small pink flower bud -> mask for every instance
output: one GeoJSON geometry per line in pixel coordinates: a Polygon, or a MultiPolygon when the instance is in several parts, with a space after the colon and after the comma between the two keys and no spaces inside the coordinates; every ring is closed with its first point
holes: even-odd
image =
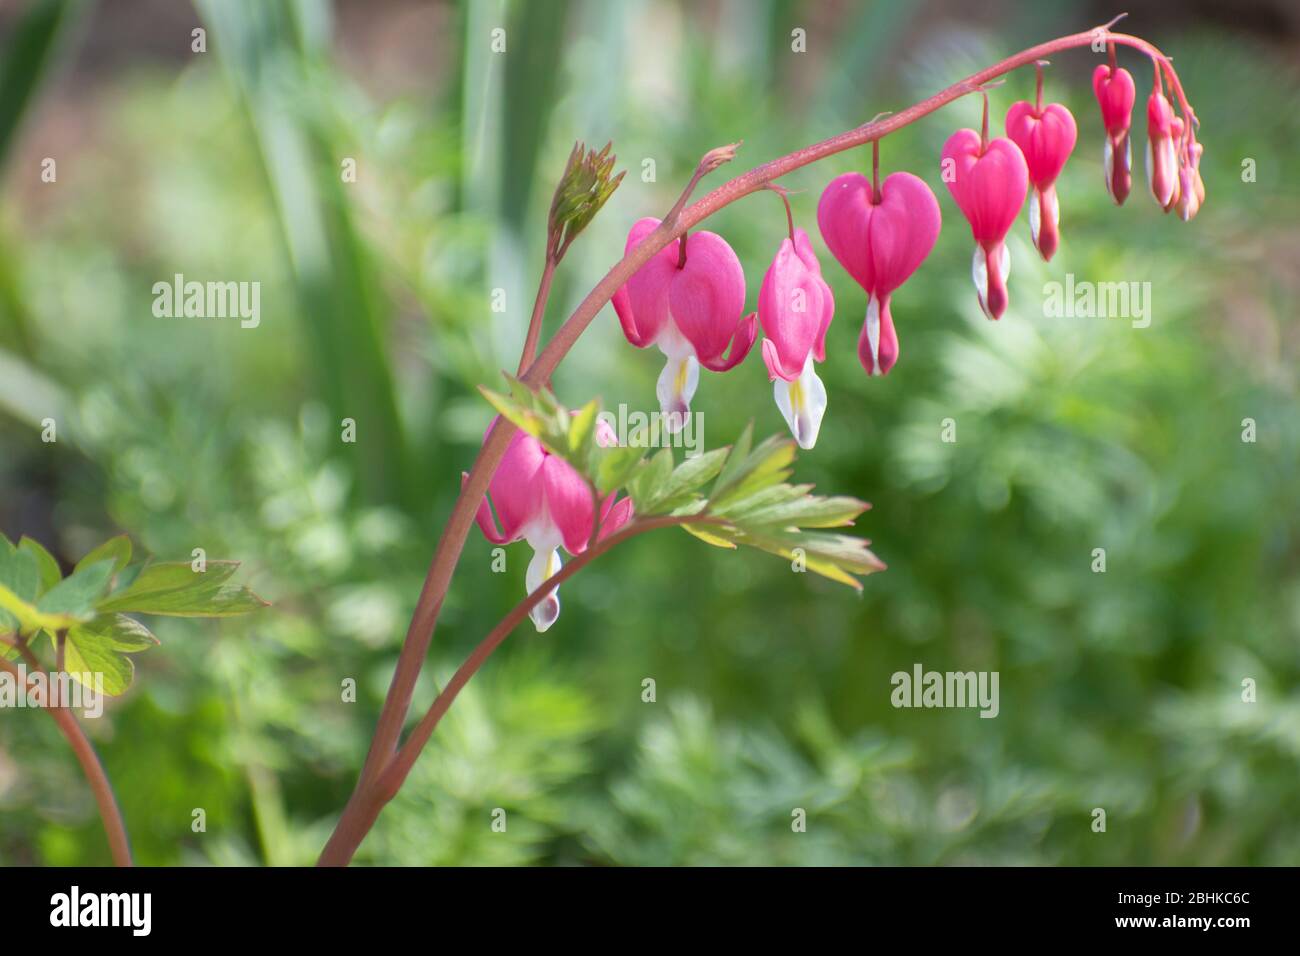
{"type": "Polygon", "coordinates": [[[890,310],[890,295],[904,284],[931,252],[941,228],[941,214],[937,199],[926,183],[911,173],[897,171],[885,178],[876,194],[871,179],[853,171],[837,177],[825,188],[818,206],[818,224],[828,248],[842,266],[869,296],[858,348],[861,363],[869,375],[885,375],[894,365],[898,356],[898,342],[890,310]]]}
{"type": "Polygon", "coordinates": [[[1189,221],[1196,216],[1205,197],[1204,185],[1199,170],[1199,162],[1204,149],[1200,143],[1193,141],[1190,146],[1190,162],[1183,164],[1180,168],[1180,194],[1175,203],[1175,210],[1183,221],[1189,221]]]}
{"type": "Polygon", "coordinates": [[[1167,211],[1177,199],[1179,187],[1178,166],[1179,141],[1183,132],[1183,121],[1174,115],[1171,105],[1158,83],[1153,89],[1147,105],[1148,131],[1148,142],[1146,152],[1146,168],[1150,191],[1157,204],[1167,211]]]}
{"type": "Polygon", "coordinates": [[[1094,69],[1093,88],[1101,109],[1106,135],[1104,150],[1105,185],[1116,205],[1122,205],[1131,190],[1131,145],[1129,135],[1132,111],[1136,95],[1135,85],[1131,74],[1126,70],[1103,64],[1094,69]]]}

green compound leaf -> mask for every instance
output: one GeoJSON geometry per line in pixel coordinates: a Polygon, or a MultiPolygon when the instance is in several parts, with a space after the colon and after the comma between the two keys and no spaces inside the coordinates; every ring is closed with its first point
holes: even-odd
{"type": "Polygon", "coordinates": [[[227,587],[225,583],[240,565],[232,561],[210,561],[203,572],[195,571],[188,562],[172,562],[151,564],[143,568],[127,586],[116,591],[98,605],[99,612],[124,612],[186,617],[222,617],[247,613],[269,605],[246,587],[227,587]]]}
{"type": "Polygon", "coordinates": [[[797,567],[861,590],[860,577],[883,570],[885,565],[870,551],[867,540],[810,529],[850,527],[870,505],[854,497],[814,495],[811,485],[788,483],[797,454],[797,444],[787,436],[772,436],[754,446],[752,422],[733,445],[675,463],[672,450],[665,447],[647,457],[644,447],[632,446],[602,447],[595,439],[600,414],[594,401],[573,414],[567,411],[546,388],[535,392],[509,375],[510,395],[483,390],[485,396],[501,415],[538,439],[548,451],[567,460],[604,497],[625,487],[639,518],[662,515],[700,519],[683,524],[686,531],[711,545],[728,549],[750,547],[783,557],[797,567]],[[713,481],[708,496],[702,490],[713,481]]]}

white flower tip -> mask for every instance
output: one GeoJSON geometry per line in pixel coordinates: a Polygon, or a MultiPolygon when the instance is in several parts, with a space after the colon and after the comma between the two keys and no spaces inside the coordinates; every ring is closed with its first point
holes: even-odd
{"type": "MultiPolygon", "coordinates": [[[[987,305],[988,290],[988,275],[986,255],[982,247],[977,244],[975,248],[972,264],[972,278],[977,291],[978,300],[982,311],[988,319],[995,319],[987,305]]],[[[1010,266],[1010,257],[1009,250],[1004,242],[1001,248],[998,264],[998,270],[1004,286],[1009,276],[1010,266]]]]}
{"type": "Polygon", "coordinates": [[[529,615],[538,633],[542,633],[548,630],[553,623],[558,619],[560,611],[560,602],[553,591],[530,610],[529,615]]]}
{"type": "MultiPolygon", "coordinates": [[[[526,591],[530,594],[561,569],[562,563],[557,549],[544,545],[536,550],[526,572],[526,591]]],[[[557,589],[553,589],[529,611],[529,616],[538,632],[544,632],[558,619],[560,612],[560,603],[557,589]]]]}
{"type": "Polygon", "coordinates": [[[815,446],[827,404],[827,394],[824,384],[816,374],[813,359],[810,354],[799,377],[791,383],[777,377],[773,384],[774,399],[798,445],[806,451],[815,446]]]}
{"type": "Polygon", "coordinates": [[[698,386],[699,376],[699,364],[694,355],[690,354],[679,357],[669,357],[657,382],[656,393],[659,400],[665,430],[671,434],[679,433],[685,426],[690,410],[690,402],[698,386]]]}
{"type": "Polygon", "coordinates": [[[675,434],[681,431],[685,427],[686,417],[689,413],[689,407],[682,403],[677,403],[661,408],[663,427],[668,434],[675,434]]]}

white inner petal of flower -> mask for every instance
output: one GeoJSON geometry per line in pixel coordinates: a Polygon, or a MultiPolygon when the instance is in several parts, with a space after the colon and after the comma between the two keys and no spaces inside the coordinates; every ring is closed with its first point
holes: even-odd
{"type": "Polygon", "coordinates": [[[873,294],[869,296],[865,320],[865,325],[872,361],[873,375],[881,375],[879,360],[879,351],[881,328],[879,299],[873,294]]]}
{"type": "Polygon", "coordinates": [[[693,346],[680,333],[670,320],[657,338],[657,345],[668,359],[658,380],[656,391],[664,418],[663,423],[665,430],[671,434],[678,432],[684,427],[699,380],[699,365],[693,346]]]}
{"type": "Polygon", "coordinates": [[[1029,217],[1033,242],[1038,245],[1042,221],[1041,216],[1041,208],[1045,197],[1048,204],[1049,219],[1053,225],[1059,225],[1059,201],[1054,189],[1047,195],[1035,189],[1032,194],[1029,204],[1029,217]]]}
{"type": "MultiPolygon", "coordinates": [[[[981,308],[988,317],[989,314],[987,303],[988,279],[985,253],[982,247],[977,245],[975,249],[972,265],[972,276],[977,292],[981,308]]],[[[1009,249],[1003,244],[999,261],[999,270],[1004,286],[1009,276],[1010,260],[1009,249]]]]}
{"type": "Polygon", "coordinates": [[[800,447],[806,450],[814,448],[827,404],[827,394],[824,384],[815,372],[813,355],[809,354],[799,378],[792,382],[787,382],[779,377],[773,381],[774,398],[793,435],[800,447]]]}
{"type": "MultiPolygon", "coordinates": [[[[562,563],[558,550],[561,538],[559,531],[552,526],[549,532],[527,539],[535,551],[526,571],[526,591],[530,594],[561,569],[562,563]]],[[[557,587],[530,610],[529,615],[539,633],[544,632],[559,618],[560,606],[557,587]]]]}

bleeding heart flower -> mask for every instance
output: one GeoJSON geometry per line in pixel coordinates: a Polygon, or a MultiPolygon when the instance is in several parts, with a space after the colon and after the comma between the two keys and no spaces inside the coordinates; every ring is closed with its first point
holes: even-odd
{"type": "Polygon", "coordinates": [[[1109,65],[1101,64],[1093,72],[1093,89],[1101,109],[1106,135],[1104,151],[1105,185],[1116,205],[1122,205],[1131,190],[1131,145],[1129,135],[1131,116],[1136,94],[1133,78],[1128,71],[1117,67],[1113,63],[1109,65]]]}
{"type": "Polygon", "coordinates": [[[1146,153],[1146,163],[1148,182],[1152,196],[1161,207],[1167,211],[1172,207],[1179,195],[1178,156],[1178,144],[1184,130],[1183,121],[1174,115],[1171,104],[1164,94],[1157,65],[1156,83],[1147,104],[1148,129],[1148,141],[1146,153]]]}
{"type": "Polygon", "coordinates": [[[1013,104],[1008,111],[1005,124],[1007,135],[1020,149],[1024,157],[1034,195],[1030,198],[1029,213],[1033,240],[1044,261],[1050,261],[1059,245],[1059,205],[1055,188],[1055,182],[1072,152],[1077,138],[1077,128],[1073,116],[1065,106],[1058,104],[1042,105],[1042,69],[1040,64],[1038,79],[1038,95],[1036,104],[1020,101],[1013,104]]]}
{"type": "Polygon", "coordinates": [[[826,388],[814,371],[814,362],[825,361],[825,335],[834,313],[833,294],[822,277],[819,263],[804,229],[794,229],[792,238],[783,239],[776,255],[764,278],[758,298],[758,319],[765,335],[762,345],[762,355],[772,381],[775,400],[800,447],[806,449],[814,447],[827,403],[826,388]]]}
{"type": "MultiPolygon", "coordinates": [[[[698,384],[700,366],[719,372],[727,371],[745,359],[756,337],[756,316],[742,317],[745,300],[745,280],[740,261],[726,241],[712,232],[698,231],[685,238],[685,262],[681,262],[681,242],[673,242],[647,261],[613,297],[614,307],[628,341],[640,349],[656,344],[668,359],[658,381],[657,391],[668,432],[680,431],[698,384]],[[723,357],[730,344],[730,357],[723,357]]],[[[633,251],[661,222],[647,217],[634,224],[628,236],[625,253],[633,251]]]]}
{"type": "Polygon", "coordinates": [[[869,375],[885,375],[894,365],[898,356],[898,341],[890,310],[890,296],[911,276],[932,250],[942,225],[938,202],[930,188],[917,176],[903,171],[890,174],[874,191],[872,180],[857,172],[849,172],[833,179],[822,193],[818,209],[818,221],[822,236],[832,254],[869,296],[858,348],[859,359],[869,375]]]}
{"type": "MultiPolygon", "coordinates": [[[[477,509],[476,520],[485,537],[497,546],[525,539],[535,552],[526,572],[526,590],[529,594],[560,570],[561,564],[558,549],[562,546],[571,554],[579,554],[587,548],[593,528],[593,495],[587,483],[570,464],[546,451],[537,439],[520,430],[513,437],[489,485],[488,494],[477,509]]],[[[632,517],[632,500],[628,498],[615,502],[613,493],[601,504],[601,539],[626,523],[632,517]]],[[[529,612],[537,631],[546,631],[558,617],[560,609],[558,589],[553,590],[529,612]]],[[[617,439],[606,421],[597,422],[596,440],[603,446],[617,445],[617,439]]],[[[495,418],[487,433],[498,423],[495,418]]]]}
{"type": "Polygon", "coordinates": [[[943,149],[943,167],[949,191],[970,224],[976,244],[972,272],[981,308],[990,319],[1000,319],[1008,303],[1006,280],[1009,274],[1010,257],[1004,240],[1028,194],[1029,175],[1025,159],[1018,146],[1011,139],[997,138],[990,141],[972,129],[960,129],[949,138],[943,149]]]}

